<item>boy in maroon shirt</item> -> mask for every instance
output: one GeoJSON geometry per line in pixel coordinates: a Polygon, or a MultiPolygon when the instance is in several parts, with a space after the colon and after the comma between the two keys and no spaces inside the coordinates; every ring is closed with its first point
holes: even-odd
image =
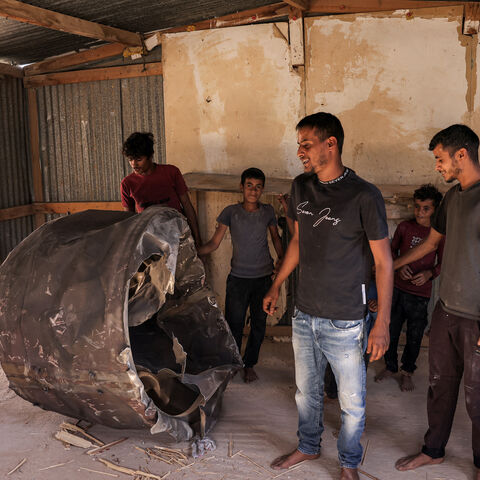
{"type": "MultiPolygon", "coordinates": [[[[400,389],[404,391],[410,391],[414,389],[412,378],[419,352],[424,331],[427,324],[427,309],[431,293],[432,279],[439,275],[444,244],[443,239],[437,251],[433,252],[414,262],[403,267],[395,273],[390,329],[390,346],[384,356],[386,368],[375,377],[375,382],[380,382],[398,372],[398,360],[397,353],[398,343],[403,324],[407,320],[407,339],[402,358],[400,389]]],[[[432,184],[422,186],[414,192],[414,219],[402,222],[398,225],[393,237],[391,246],[394,259],[420,243],[427,237],[430,231],[430,218],[440,203],[442,195],[432,184]]]]}
{"type": "Polygon", "coordinates": [[[164,205],[176,209],[185,215],[197,247],[201,244],[197,216],[189,196],[187,187],[180,171],[175,165],[157,164],[153,162],[154,146],[154,134],[147,132],[136,132],[131,134],[123,144],[122,152],[129,162],[133,172],[121,181],[121,199],[124,210],[139,213],[151,205],[164,205]]]}

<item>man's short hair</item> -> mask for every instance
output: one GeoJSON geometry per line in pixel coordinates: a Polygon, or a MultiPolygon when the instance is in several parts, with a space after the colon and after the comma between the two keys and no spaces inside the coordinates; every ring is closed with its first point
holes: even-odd
{"type": "Polygon", "coordinates": [[[414,199],[422,201],[428,200],[432,200],[434,205],[435,209],[439,206],[443,196],[435,186],[431,184],[425,184],[420,187],[414,191],[414,199]]]}
{"type": "Polygon", "coordinates": [[[265,175],[262,170],[252,167],[243,171],[241,175],[241,184],[244,185],[247,178],[251,178],[259,180],[261,180],[264,187],[265,183],[265,175]]]}
{"type": "Polygon", "coordinates": [[[341,154],[343,149],[344,137],[344,131],[340,120],[332,114],[324,112],[317,112],[319,113],[312,114],[305,117],[297,124],[296,129],[297,131],[305,127],[312,128],[321,141],[323,141],[332,136],[336,138],[339,152],[341,154]]]}
{"type": "Polygon", "coordinates": [[[447,150],[451,158],[460,148],[465,148],[468,153],[470,158],[473,162],[478,164],[479,160],[478,161],[479,138],[475,132],[467,126],[462,124],[454,124],[434,135],[429,145],[429,150],[431,151],[439,145],[441,145],[443,149],[447,150]]]}
{"type": "Polygon", "coordinates": [[[127,139],[124,143],[122,148],[122,152],[126,157],[137,158],[144,156],[149,158],[153,156],[154,152],[154,137],[152,133],[148,132],[133,132],[127,139]]]}

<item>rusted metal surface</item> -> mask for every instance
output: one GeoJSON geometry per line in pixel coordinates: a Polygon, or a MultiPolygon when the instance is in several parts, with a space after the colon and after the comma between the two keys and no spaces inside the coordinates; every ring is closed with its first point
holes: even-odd
{"type": "Polygon", "coordinates": [[[0,305],[0,360],[12,388],[21,397],[45,409],[117,428],[150,428],[152,433],[167,431],[179,440],[190,438],[194,432],[204,434],[213,424],[218,413],[223,391],[232,375],[242,364],[234,339],[210,291],[206,286],[203,265],[199,259],[186,221],[176,210],[153,206],[138,215],[127,212],[88,211],[55,220],[39,228],[15,249],[0,267],[0,290],[4,293],[0,305]]]}
{"type": "Polygon", "coordinates": [[[40,157],[43,174],[44,194],[46,201],[54,202],[71,201],[120,201],[120,182],[131,170],[121,153],[122,142],[134,131],[151,131],[155,137],[155,162],[164,163],[165,143],[164,138],[163,97],[162,76],[119,80],[112,80],[37,88],[40,146],[40,157]]]}
{"type": "MultiPolygon", "coordinates": [[[[25,110],[25,101],[23,85],[21,79],[6,76],[0,78],[0,151],[2,152],[0,162],[1,166],[0,185],[0,209],[29,204],[31,200],[30,184],[31,176],[27,142],[27,132],[25,110]]],[[[25,218],[21,218],[0,222],[0,263],[7,256],[8,252],[24,238],[33,231],[33,218],[30,216],[25,218]]]]}

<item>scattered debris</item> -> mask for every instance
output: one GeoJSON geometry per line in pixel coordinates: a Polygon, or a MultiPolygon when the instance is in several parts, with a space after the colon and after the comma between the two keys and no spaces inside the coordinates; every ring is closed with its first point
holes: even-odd
{"type": "Polygon", "coordinates": [[[202,438],[196,436],[193,440],[191,445],[193,458],[198,458],[204,455],[208,452],[216,450],[216,445],[213,440],[206,436],[202,438]]]}
{"type": "Polygon", "coordinates": [[[150,478],[156,480],[162,480],[167,477],[170,473],[170,471],[165,474],[164,476],[160,476],[147,472],[141,470],[137,470],[126,467],[122,467],[102,458],[96,459],[113,470],[128,474],[133,476],[150,478]]]}
{"type": "Polygon", "coordinates": [[[358,469],[358,472],[365,476],[366,476],[372,480],[379,480],[378,478],[360,469],[358,469]]]}
{"type": "Polygon", "coordinates": [[[81,434],[88,439],[99,446],[103,446],[105,442],[103,442],[91,435],[86,432],[86,430],[79,426],[67,422],[63,422],[60,426],[61,429],[64,430],[72,432],[77,432],[81,434]]]}
{"type": "Polygon", "coordinates": [[[110,473],[104,472],[99,471],[91,469],[84,467],[80,467],[79,470],[90,471],[88,472],[96,473],[107,476],[118,478],[118,475],[110,473]]]}
{"type": "Polygon", "coordinates": [[[82,448],[88,448],[96,446],[90,442],[90,441],[68,432],[64,430],[59,430],[61,431],[56,432],[55,437],[57,440],[82,448]]]}
{"type": "Polygon", "coordinates": [[[360,465],[363,465],[365,459],[369,444],[369,440],[367,440],[367,443],[365,448],[363,454],[360,465]]]}
{"type": "Polygon", "coordinates": [[[8,477],[10,475],[19,469],[27,460],[27,458],[24,458],[19,464],[10,471],[7,474],[8,477]]]}
{"type": "Polygon", "coordinates": [[[272,480],[279,477],[285,475],[283,474],[291,473],[292,471],[297,469],[301,467],[304,462],[304,460],[296,465],[287,469],[283,472],[279,474],[272,477],[271,476],[272,480]]]}
{"type": "Polygon", "coordinates": [[[102,451],[107,450],[111,447],[120,443],[128,439],[128,437],[125,437],[118,440],[111,442],[107,444],[102,444],[104,445],[95,448],[88,451],[86,453],[90,455],[102,452],[102,451]]]}
{"type": "Polygon", "coordinates": [[[53,465],[39,469],[38,471],[42,471],[51,469],[63,466],[69,464],[73,462],[73,460],[70,460],[70,461],[58,464],[53,465]]]}
{"type": "Polygon", "coordinates": [[[251,458],[244,454],[239,452],[236,453],[243,458],[247,459],[249,461],[253,464],[269,474],[270,475],[271,475],[271,471],[265,468],[251,459],[251,458]]]}
{"type": "Polygon", "coordinates": [[[232,434],[229,435],[228,453],[228,457],[231,458],[233,453],[233,443],[232,434]]]}

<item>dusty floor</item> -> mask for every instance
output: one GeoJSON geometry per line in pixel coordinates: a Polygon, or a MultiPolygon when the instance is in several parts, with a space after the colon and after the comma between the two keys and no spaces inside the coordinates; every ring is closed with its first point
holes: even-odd
{"type": "MultiPolygon", "coordinates": [[[[131,468],[146,467],[155,475],[163,475],[170,471],[169,480],[270,479],[279,473],[268,468],[269,462],[275,457],[296,447],[296,410],[294,400],[293,356],[290,343],[275,343],[265,340],[258,369],[260,381],[246,386],[238,374],[226,390],[222,416],[211,435],[217,443],[217,450],[185,469],[176,471],[163,462],[146,459],[145,455],[134,448],[158,445],[176,447],[168,437],[162,435],[152,436],[147,431],[119,431],[100,426],[93,426],[88,432],[107,443],[128,435],[128,440],[97,456],[131,468]],[[242,451],[243,456],[228,457],[227,452],[230,435],[233,440],[233,452],[242,451]]],[[[419,387],[412,393],[401,393],[396,381],[391,379],[380,385],[374,383],[373,376],[383,367],[383,362],[377,362],[368,369],[367,424],[363,439],[364,447],[368,445],[362,469],[371,476],[360,475],[362,479],[395,480],[457,480],[473,478],[470,441],[471,427],[465,410],[463,393],[460,398],[453,431],[448,447],[446,461],[441,465],[403,473],[396,472],[392,465],[399,456],[419,451],[426,425],[427,351],[422,349],[418,370],[414,378],[419,387]]],[[[130,478],[126,475],[110,470],[79,448],[73,447],[69,450],[53,437],[61,422],[68,419],[60,415],[42,410],[22,400],[9,390],[6,378],[0,370],[0,478],[37,480],[130,478]],[[14,474],[6,475],[25,458],[26,462],[14,474]],[[103,473],[91,472],[85,468],[103,473]]],[[[325,408],[325,427],[322,456],[319,460],[302,464],[298,469],[284,473],[280,478],[294,480],[314,478],[320,480],[338,478],[338,469],[335,433],[339,426],[339,409],[336,402],[328,402],[325,408]]]]}

